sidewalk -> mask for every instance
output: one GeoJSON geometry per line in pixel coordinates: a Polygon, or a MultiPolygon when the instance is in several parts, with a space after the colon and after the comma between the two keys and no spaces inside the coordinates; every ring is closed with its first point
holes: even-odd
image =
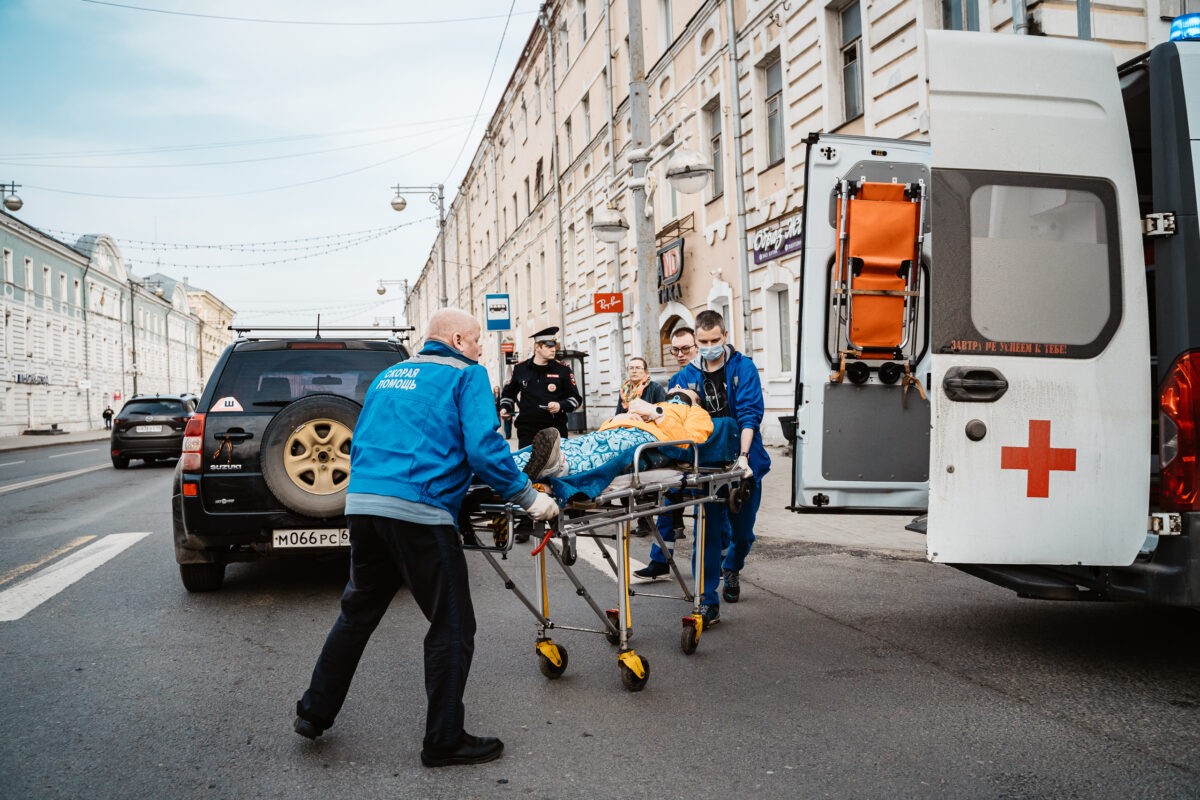
{"type": "Polygon", "coordinates": [[[101,441],[108,441],[111,432],[102,428],[97,430],[51,435],[27,435],[0,437],[0,452],[14,451],[55,445],[101,441]]]}

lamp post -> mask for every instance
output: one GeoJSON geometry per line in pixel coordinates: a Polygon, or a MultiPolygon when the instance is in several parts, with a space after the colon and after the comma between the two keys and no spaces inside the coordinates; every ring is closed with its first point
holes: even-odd
{"type": "Polygon", "coordinates": [[[439,183],[425,186],[407,186],[397,185],[392,187],[396,193],[390,204],[396,212],[402,212],[407,206],[407,202],[402,193],[406,192],[429,193],[429,201],[438,207],[439,241],[439,307],[444,308],[448,305],[445,248],[446,250],[445,234],[444,185],[439,183]]]}
{"type": "MultiPolygon", "coordinates": [[[[657,328],[654,305],[657,289],[657,276],[654,263],[654,223],[652,210],[647,207],[647,174],[651,164],[671,154],[665,175],[676,190],[686,194],[702,191],[714,170],[697,151],[675,145],[657,157],[653,157],[654,150],[667,142],[668,138],[695,114],[688,114],[657,142],[650,143],[650,115],[644,61],[641,0],[627,0],[630,86],[629,94],[631,137],[628,159],[632,173],[627,183],[632,195],[632,212],[634,216],[636,274],[636,298],[633,340],[646,358],[658,350],[653,333],[657,328]]],[[[631,227],[610,203],[607,207],[593,212],[593,230],[603,242],[619,243],[631,227]]]]}
{"type": "Polygon", "coordinates": [[[3,199],[3,207],[9,211],[15,212],[21,209],[23,205],[23,200],[16,194],[16,190],[21,187],[13,181],[8,184],[4,184],[0,183],[0,195],[3,199]]]}
{"type": "Polygon", "coordinates": [[[407,324],[407,318],[409,290],[409,283],[407,279],[393,280],[387,280],[379,279],[376,291],[378,295],[385,295],[387,291],[387,286],[398,286],[403,293],[404,313],[405,324],[407,324]]]}

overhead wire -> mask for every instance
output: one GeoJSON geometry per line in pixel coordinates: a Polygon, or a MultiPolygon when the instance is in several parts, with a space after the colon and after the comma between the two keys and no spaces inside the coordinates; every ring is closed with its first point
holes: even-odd
{"type": "MultiPolygon", "coordinates": [[[[484,15],[467,17],[415,20],[385,21],[331,21],[240,17],[179,11],[111,2],[104,0],[79,0],[83,3],[151,13],[226,21],[272,24],[349,27],[385,27],[451,24],[499,19],[501,15],[484,15]]],[[[520,12],[525,15],[537,12],[520,12]]]]}
{"type": "Polygon", "coordinates": [[[472,139],[473,132],[486,100],[488,91],[492,82],[517,0],[512,0],[508,12],[494,59],[477,108],[472,121],[462,145],[442,183],[448,182],[462,157],[468,144],[472,139]]]}

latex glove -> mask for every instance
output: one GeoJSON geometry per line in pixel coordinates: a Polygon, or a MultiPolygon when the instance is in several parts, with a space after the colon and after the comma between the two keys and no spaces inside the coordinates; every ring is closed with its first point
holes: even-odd
{"type": "Polygon", "coordinates": [[[744,473],[745,477],[753,477],[754,473],[749,465],[747,456],[743,455],[738,457],[736,463],[736,467],[744,473]]]}
{"type": "Polygon", "coordinates": [[[547,521],[558,516],[560,512],[559,508],[553,498],[546,494],[538,492],[534,501],[526,510],[533,519],[541,521],[547,521]]]}

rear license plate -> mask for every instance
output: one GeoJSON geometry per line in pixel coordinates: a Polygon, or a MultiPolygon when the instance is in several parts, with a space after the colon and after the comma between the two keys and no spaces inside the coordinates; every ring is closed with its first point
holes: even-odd
{"type": "Polygon", "coordinates": [[[348,547],[350,543],[348,528],[340,529],[296,529],[274,530],[272,540],[274,549],[336,547],[348,547]]]}
{"type": "Polygon", "coordinates": [[[135,432],[140,433],[162,433],[163,425],[139,425],[135,427],[135,432]]]}

